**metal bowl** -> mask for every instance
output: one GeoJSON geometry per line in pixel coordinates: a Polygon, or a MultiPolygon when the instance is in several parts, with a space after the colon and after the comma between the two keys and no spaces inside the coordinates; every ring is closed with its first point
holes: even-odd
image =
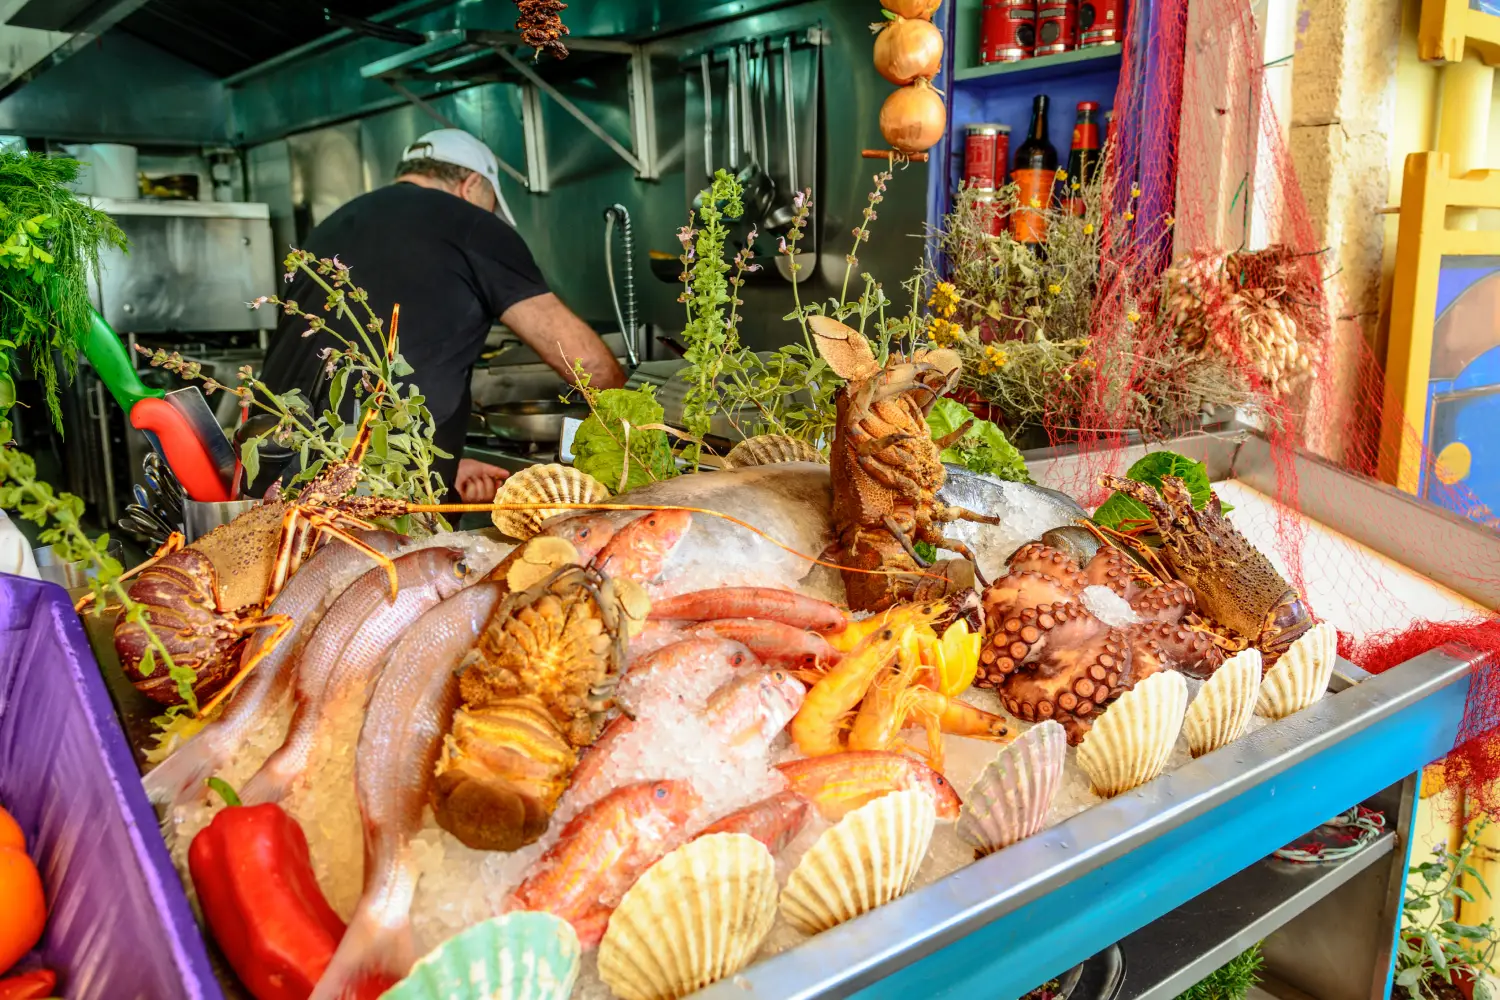
{"type": "Polygon", "coordinates": [[[486,407],[482,410],[488,430],[492,435],[505,440],[538,444],[554,444],[560,441],[564,419],[571,417],[577,419],[586,418],[590,412],[586,403],[565,403],[555,399],[545,400],[522,400],[486,407]]]}

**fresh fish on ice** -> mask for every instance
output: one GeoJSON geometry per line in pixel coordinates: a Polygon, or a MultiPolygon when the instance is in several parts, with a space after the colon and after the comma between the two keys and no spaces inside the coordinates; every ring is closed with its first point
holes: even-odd
{"type": "Polygon", "coordinates": [[[549,912],[570,922],[585,950],[596,946],[603,937],[611,913],[641,873],[684,840],[686,828],[702,801],[686,781],[643,781],[619,788],[575,816],[562,831],[559,841],[538,860],[504,906],[506,910],[535,910],[549,912]]]}
{"type": "Polygon", "coordinates": [[[1007,561],[1022,544],[1039,539],[1045,531],[1074,524],[1089,513],[1067,494],[1042,487],[1001,480],[995,477],[971,472],[960,466],[945,464],[946,483],[938,492],[938,498],[946,504],[1002,519],[1000,524],[992,525],[966,521],[954,521],[943,526],[943,533],[951,539],[963,542],[976,554],[980,575],[991,581],[1004,576],[1007,561]]]}
{"type": "Polygon", "coordinates": [[[396,599],[389,599],[385,570],[378,567],[365,573],[332,604],[302,652],[296,686],[296,707],[286,739],[245,786],[240,795],[245,805],[281,801],[309,762],[321,725],[350,698],[365,697],[390,645],[429,608],[461,589],[470,575],[463,549],[431,546],[395,559],[399,587],[396,599]]]}
{"type": "Polygon", "coordinates": [[[788,791],[779,793],[718,819],[698,833],[694,839],[716,833],[739,833],[747,835],[762,843],[774,855],[779,854],[798,834],[809,816],[810,803],[795,792],[788,791]]]}
{"type": "MultiPolygon", "coordinates": [[[[300,649],[314,632],[325,612],[344,590],[337,583],[351,580],[351,572],[371,561],[365,553],[341,542],[331,541],[323,546],[297,571],[267,609],[268,615],[285,615],[292,621],[291,630],[248,676],[229,699],[220,718],[210,722],[143,778],[148,797],[170,809],[201,801],[207,792],[206,781],[226,764],[248,735],[261,729],[287,705],[293,690],[300,649]]],[[[359,539],[384,554],[394,553],[408,539],[391,531],[358,532],[359,539]]],[[[254,634],[244,648],[244,660],[258,653],[271,634],[264,630],[254,634]]]]}
{"type": "Polygon", "coordinates": [[[503,594],[499,584],[479,584],[457,593],[426,611],[389,651],[362,725],[356,751],[356,784],[365,842],[364,890],[345,935],[311,1000],[335,1000],[363,986],[391,986],[408,972],[415,959],[409,916],[418,877],[409,844],[420,830],[429,786],[443,738],[460,700],[455,668],[472,647],[503,594]]]}
{"type": "MultiPolygon", "coordinates": [[[[651,583],[660,576],[669,557],[692,527],[692,515],[684,510],[646,511],[622,526],[599,551],[593,562],[595,569],[609,577],[623,577],[645,585],[651,583]]],[[[560,530],[566,530],[566,522],[560,530]]]]}
{"type": "MultiPolygon", "coordinates": [[[[656,597],[670,597],[691,591],[728,586],[759,586],[795,589],[814,567],[807,557],[818,557],[831,539],[831,489],[828,466],[810,463],[783,464],[690,474],[653,483],[613,498],[612,503],[653,504],[700,507],[736,517],[798,553],[789,552],[758,534],[718,517],[693,513],[693,529],[667,560],[656,597]]],[[[622,511],[620,521],[638,515],[622,511]]]]}

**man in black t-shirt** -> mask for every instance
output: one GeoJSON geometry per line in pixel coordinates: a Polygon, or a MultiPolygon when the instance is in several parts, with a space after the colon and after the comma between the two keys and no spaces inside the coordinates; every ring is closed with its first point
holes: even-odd
{"type": "MultiPolygon", "coordinates": [[[[400,303],[399,350],[414,370],[404,381],[419,386],[436,424],[435,443],[454,457],[435,466],[445,482],[465,502],[489,502],[507,473],[497,467],[461,458],[471,404],[469,377],[497,318],[571,383],[573,362],[580,362],[595,388],[620,387],[625,375],[598,335],[550,292],[527,247],[512,225],[499,188],[497,158],[478,138],[457,129],[428,132],[406,149],[394,183],[347,202],[313,230],[303,247],[320,259],[337,257],[351,269],[353,283],[369,292],[371,309],[388,321],[393,304],[400,303]]],[[[336,343],[328,333],[302,337],[306,323],[284,315],[270,342],[262,379],[276,393],[299,387],[318,413],[329,405],[329,387],[320,354],[336,343]]],[[[307,276],[298,273],[282,295],[314,313],[320,310],[325,294],[307,276]]]]}

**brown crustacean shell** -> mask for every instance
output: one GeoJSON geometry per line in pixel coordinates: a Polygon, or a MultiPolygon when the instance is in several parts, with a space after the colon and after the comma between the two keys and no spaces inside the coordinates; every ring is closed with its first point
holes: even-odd
{"type": "MultiPolygon", "coordinates": [[[[609,498],[609,490],[595,478],[573,467],[556,464],[529,466],[507,478],[495,495],[494,503],[524,504],[553,502],[568,504],[586,504],[601,503],[609,498]]],[[[536,535],[545,521],[555,515],[573,512],[562,508],[542,508],[526,510],[496,510],[492,512],[492,520],[496,528],[509,536],[524,541],[536,535]]]]}
{"type": "Polygon", "coordinates": [[[724,464],[726,468],[739,468],[795,462],[806,462],[827,464],[827,461],[814,445],[788,435],[778,434],[764,434],[747,438],[734,445],[725,457],[724,464]]]}

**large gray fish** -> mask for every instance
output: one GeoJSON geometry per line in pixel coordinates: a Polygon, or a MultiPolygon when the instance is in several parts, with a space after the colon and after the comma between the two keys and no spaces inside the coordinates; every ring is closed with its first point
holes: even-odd
{"type": "Polygon", "coordinates": [[[945,464],[946,483],[938,492],[938,498],[945,503],[1001,519],[997,526],[960,520],[942,526],[944,536],[965,543],[975,552],[981,574],[990,581],[1005,575],[1005,566],[1011,555],[1023,544],[1039,539],[1044,532],[1075,523],[1089,513],[1067,494],[1043,487],[1000,480],[995,477],[973,473],[959,466],[945,464]]]}
{"type": "MultiPolygon", "coordinates": [[[[206,793],[206,780],[224,766],[248,734],[261,730],[288,703],[293,690],[299,651],[343,589],[335,583],[354,579],[354,572],[370,562],[368,555],[336,540],[326,543],[290,579],[267,610],[267,614],[288,616],[292,629],[252,671],[229,700],[221,717],[209,723],[143,778],[143,783],[150,799],[173,808],[201,801],[206,793]]],[[[408,539],[390,531],[359,532],[360,539],[384,555],[393,553],[408,539]]],[[[260,630],[245,645],[242,663],[258,653],[270,639],[270,630],[260,630]]]]}
{"type": "Polygon", "coordinates": [[[312,1000],[334,1000],[348,996],[371,996],[405,976],[415,959],[409,916],[417,881],[408,844],[420,829],[429,786],[443,738],[460,700],[455,668],[473,646],[503,594],[500,584],[478,584],[459,593],[427,611],[390,650],[367,711],[356,749],[356,784],[364,831],[365,871],[363,893],[339,947],[312,996],[312,1000]]]}
{"type": "Polygon", "coordinates": [[[433,546],[395,559],[399,594],[390,600],[384,568],[367,571],[334,602],[303,650],[296,683],[296,706],[286,739],[245,786],[240,795],[244,805],[281,801],[310,761],[322,725],[353,699],[365,699],[391,645],[429,608],[462,589],[471,574],[462,549],[433,546]]]}

